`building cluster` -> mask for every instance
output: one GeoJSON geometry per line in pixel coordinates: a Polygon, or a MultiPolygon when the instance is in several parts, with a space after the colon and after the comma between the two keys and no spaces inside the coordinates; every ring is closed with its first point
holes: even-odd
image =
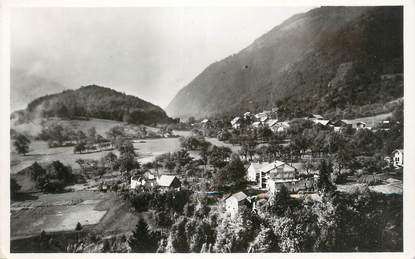
{"type": "Polygon", "coordinates": [[[139,176],[133,176],[131,177],[130,186],[131,189],[135,189],[139,187],[157,187],[161,188],[165,190],[179,190],[181,186],[181,182],[179,178],[177,176],[173,175],[161,175],[159,176],[154,173],[150,171],[146,171],[145,173],[139,176]]]}
{"type": "Polygon", "coordinates": [[[288,121],[279,121],[278,118],[277,110],[269,111],[268,110],[255,114],[250,113],[252,112],[245,112],[242,116],[238,116],[234,118],[230,121],[232,128],[237,129],[241,128],[244,125],[249,127],[256,128],[265,127],[270,129],[274,132],[282,132],[287,131],[290,126],[288,121]]]}
{"type": "MultiPolygon", "coordinates": [[[[291,193],[305,192],[314,191],[316,178],[318,176],[313,176],[306,178],[299,178],[299,170],[295,167],[284,162],[277,160],[271,163],[265,162],[257,163],[255,162],[251,163],[247,170],[247,179],[255,189],[266,192],[270,195],[273,195],[280,190],[283,186],[291,193]]],[[[238,211],[248,206],[250,208],[255,210],[258,205],[258,201],[263,201],[256,196],[248,197],[243,191],[230,196],[225,200],[227,212],[233,217],[237,215],[238,211]]]]}

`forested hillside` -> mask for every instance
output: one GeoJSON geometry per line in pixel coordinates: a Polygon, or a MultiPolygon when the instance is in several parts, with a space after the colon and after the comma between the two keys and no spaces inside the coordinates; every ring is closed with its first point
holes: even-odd
{"type": "Polygon", "coordinates": [[[401,7],[321,7],[302,14],[295,15],[258,39],[245,49],[209,66],[190,83],[181,90],[168,106],[167,111],[171,116],[187,117],[192,116],[198,117],[230,115],[248,110],[257,111],[270,108],[277,105],[282,113],[298,116],[305,112],[323,113],[349,109],[368,104],[382,104],[403,96],[403,11],[401,7]]]}
{"type": "Polygon", "coordinates": [[[150,124],[168,122],[171,120],[161,108],[134,96],[124,94],[108,88],[95,85],[88,85],[75,90],[68,90],[58,94],[48,95],[39,98],[29,103],[26,109],[12,114],[12,117],[18,117],[19,120],[30,120],[38,117],[42,118],[47,117],[74,118],[79,117],[86,117],[121,121],[138,124],[150,124]]]}

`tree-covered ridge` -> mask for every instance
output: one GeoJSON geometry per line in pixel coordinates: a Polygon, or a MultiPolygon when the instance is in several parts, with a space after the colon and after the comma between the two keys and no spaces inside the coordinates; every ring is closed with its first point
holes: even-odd
{"type": "Polygon", "coordinates": [[[121,121],[138,124],[152,124],[160,122],[168,122],[170,119],[161,108],[137,97],[118,92],[109,88],[93,85],[84,86],[76,90],[67,90],[57,94],[43,96],[29,103],[26,109],[26,116],[30,118],[36,116],[47,117],[51,117],[55,116],[64,118],[81,117],[89,117],[121,121]]]}
{"type": "Polygon", "coordinates": [[[297,113],[312,111],[318,113],[331,112],[337,109],[345,110],[352,107],[377,103],[382,104],[403,96],[403,9],[399,7],[322,7],[294,16],[261,37],[245,49],[209,66],[188,85],[181,90],[168,106],[167,111],[171,116],[190,117],[211,117],[248,111],[260,111],[276,106],[283,106],[297,113]]]}

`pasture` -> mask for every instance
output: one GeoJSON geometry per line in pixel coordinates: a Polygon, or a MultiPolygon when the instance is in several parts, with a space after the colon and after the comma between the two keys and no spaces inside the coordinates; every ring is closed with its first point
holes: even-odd
{"type": "Polygon", "coordinates": [[[56,194],[34,194],[31,200],[11,202],[11,238],[20,238],[33,235],[37,235],[42,231],[50,232],[67,231],[73,231],[79,221],[82,226],[94,232],[108,231],[111,233],[122,233],[130,231],[138,220],[138,216],[129,211],[128,207],[117,197],[115,193],[106,193],[83,191],[56,194]]]}
{"type": "MultiPolygon", "coordinates": [[[[51,163],[53,161],[60,160],[64,165],[69,165],[74,169],[78,169],[81,167],[75,162],[79,159],[90,159],[99,160],[111,151],[100,151],[102,152],[75,154],[73,152],[74,147],[63,147],[49,148],[46,141],[34,141],[30,144],[29,153],[24,156],[16,153],[13,146],[11,146],[11,159],[10,163],[11,173],[15,174],[20,171],[36,162],[43,164],[51,163]]],[[[140,163],[144,163],[153,161],[155,157],[161,154],[169,152],[174,152],[180,150],[180,145],[179,138],[157,138],[155,139],[134,140],[133,144],[138,154],[138,160],[140,163]]],[[[91,127],[91,122],[95,122],[97,127],[97,132],[107,130],[113,125],[114,121],[96,120],[95,119],[90,121],[75,121],[74,123],[82,122],[91,127]]],[[[213,138],[206,138],[206,140],[217,146],[229,146],[234,153],[240,150],[240,146],[228,144],[213,138]]],[[[173,133],[183,136],[188,136],[191,132],[183,131],[178,131],[173,133]]],[[[199,158],[198,152],[192,151],[191,150],[190,155],[195,158],[199,158]]],[[[113,152],[118,155],[118,151],[114,150],[113,152]]],[[[69,123],[71,121],[65,121],[69,123]]]]}

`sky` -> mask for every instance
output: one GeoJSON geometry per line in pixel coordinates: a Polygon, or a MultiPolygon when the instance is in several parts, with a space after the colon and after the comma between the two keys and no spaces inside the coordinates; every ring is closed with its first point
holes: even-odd
{"type": "Polygon", "coordinates": [[[293,15],[308,11],[312,7],[143,7],[127,8],[123,7],[101,8],[58,8],[14,8],[11,14],[11,67],[50,80],[56,81],[70,89],[78,88],[83,85],[95,84],[109,87],[127,94],[131,94],[165,108],[179,90],[190,82],[209,65],[241,50],[246,47],[259,37],[293,15]]]}

